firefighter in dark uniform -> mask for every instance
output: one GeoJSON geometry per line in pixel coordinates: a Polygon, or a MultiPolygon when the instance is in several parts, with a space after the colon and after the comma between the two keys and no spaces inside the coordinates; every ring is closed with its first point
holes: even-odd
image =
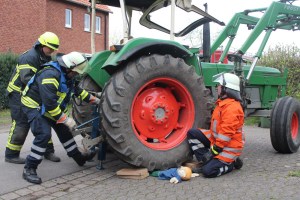
{"type": "MultiPolygon", "coordinates": [[[[23,164],[25,163],[25,159],[20,157],[20,152],[23,145],[28,134],[30,126],[26,116],[23,112],[21,108],[21,93],[32,76],[39,70],[41,65],[51,60],[51,55],[54,51],[58,49],[59,45],[59,39],[56,34],[50,32],[46,32],[40,36],[34,46],[29,50],[24,53],[18,58],[18,62],[16,67],[12,75],[9,83],[7,88],[7,92],[9,100],[9,105],[11,113],[12,123],[6,147],[5,156],[5,161],[10,163],[23,164]]],[[[49,140],[45,156],[45,158],[54,162],[59,162],[60,158],[55,155],[52,141],[49,137],[49,140]]]]}
{"type": "Polygon", "coordinates": [[[57,58],[57,61],[50,62],[43,65],[43,69],[37,73],[28,83],[24,90],[21,100],[23,107],[22,107],[28,118],[32,132],[35,137],[30,153],[27,157],[23,173],[23,178],[29,182],[37,184],[42,183],[41,178],[37,175],[36,170],[38,166],[41,162],[46,150],[47,142],[51,136],[51,126],[55,131],[59,139],[66,151],[68,156],[73,158],[79,166],[84,165],[86,161],[92,159],[96,153],[95,151],[89,151],[84,153],[80,152],[74,139],[71,131],[75,128],[76,124],[74,120],[68,116],[67,105],[71,98],[71,94],[75,95],[83,101],[93,104],[99,104],[101,100],[75,85],[73,78],[78,74],[83,74],[88,63],[86,58],[81,54],[77,52],[72,52],[57,58]]]}

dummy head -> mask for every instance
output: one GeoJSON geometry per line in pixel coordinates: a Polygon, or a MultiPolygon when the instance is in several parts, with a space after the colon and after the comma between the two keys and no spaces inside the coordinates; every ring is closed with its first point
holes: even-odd
{"type": "Polygon", "coordinates": [[[191,179],[192,174],[192,170],[188,167],[182,166],[178,168],[177,171],[182,180],[186,181],[191,179]]]}

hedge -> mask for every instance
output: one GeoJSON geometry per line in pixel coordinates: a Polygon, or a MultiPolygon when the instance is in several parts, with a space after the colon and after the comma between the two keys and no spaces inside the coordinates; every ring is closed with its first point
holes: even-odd
{"type": "Polygon", "coordinates": [[[17,63],[17,59],[19,55],[16,54],[11,52],[7,52],[3,53],[0,53],[0,96],[0,110],[8,108],[8,99],[6,96],[6,89],[11,75],[17,63]]]}
{"type": "Polygon", "coordinates": [[[290,96],[294,97],[300,100],[300,81],[299,83],[300,77],[300,50],[297,46],[293,45],[276,45],[275,47],[269,48],[268,52],[264,54],[262,58],[259,60],[259,64],[276,68],[280,70],[282,73],[286,68],[288,69],[287,88],[287,95],[290,96]]]}

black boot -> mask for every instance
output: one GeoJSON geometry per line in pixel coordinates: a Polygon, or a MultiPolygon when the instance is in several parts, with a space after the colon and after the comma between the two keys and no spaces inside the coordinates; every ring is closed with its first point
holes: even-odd
{"type": "Polygon", "coordinates": [[[25,164],[25,158],[21,158],[20,155],[20,151],[12,150],[6,147],[5,154],[5,162],[7,162],[17,164],[25,164]]]}
{"type": "Polygon", "coordinates": [[[41,178],[37,175],[36,170],[37,169],[31,168],[24,168],[23,173],[23,178],[29,182],[32,183],[37,184],[41,184],[42,182],[41,178]]]}
{"type": "Polygon", "coordinates": [[[234,163],[234,168],[237,169],[241,169],[243,165],[243,163],[242,159],[238,157],[234,162],[233,165],[234,163]]]}
{"type": "Polygon", "coordinates": [[[59,162],[62,160],[57,156],[56,156],[54,152],[48,152],[50,153],[46,152],[44,156],[45,158],[45,159],[49,160],[53,162],[59,162]]]}
{"type": "Polygon", "coordinates": [[[74,155],[73,158],[79,166],[83,166],[86,162],[87,161],[92,159],[97,153],[97,151],[89,151],[87,152],[82,152],[84,153],[79,152],[74,155]]]}
{"type": "Polygon", "coordinates": [[[5,157],[5,162],[7,162],[17,164],[25,164],[25,158],[22,158],[18,156],[19,157],[5,157]]]}

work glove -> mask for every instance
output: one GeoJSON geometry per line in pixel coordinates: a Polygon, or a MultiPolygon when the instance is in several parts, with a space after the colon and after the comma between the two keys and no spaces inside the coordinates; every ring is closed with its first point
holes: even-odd
{"type": "Polygon", "coordinates": [[[57,123],[62,123],[66,125],[69,129],[71,131],[73,131],[74,130],[76,126],[76,123],[72,118],[68,117],[64,112],[58,120],[57,123]]]}
{"type": "Polygon", "coordinates": [[[211,146],[210,151],[212,152],[213,156],[216,156],[223,151],[223,148],[221,148],[214,144],[214,145],[211,146]]]}
{"type": "Polygon", "coordinates": [[[100,103],[100,99],[92,95],[90,95],[89,103],[95,105],[101,104],[100,103]]]}
{"type": "Polygon", "coordinates": [[[175,177],[173,177],[170,179],[170,183],[172,183],[176,184],[180,181],[175,177]]]}

